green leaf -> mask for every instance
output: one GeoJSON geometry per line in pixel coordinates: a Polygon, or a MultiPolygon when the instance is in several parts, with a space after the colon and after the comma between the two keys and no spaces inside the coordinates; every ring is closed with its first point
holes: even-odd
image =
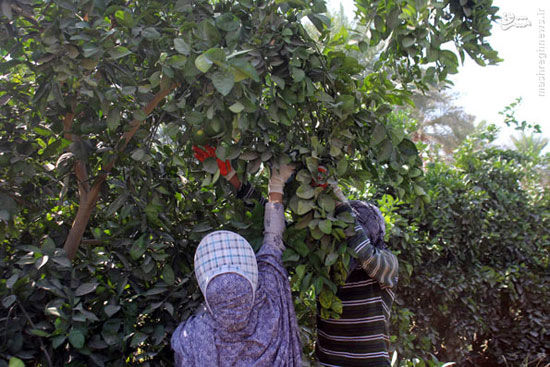
{"type": "Polygon", "coordinates": [[[120,124],[121,114],[120,110],[117,108],[115,108],[110,111],[109,112],[107,119],[107,125],[110,131],[111,130],[116,130],[120,124]]]}
{"type": "Polygon", "coordinates": [[[224,51],[219,48],[211,48],[202,54],[195,60],[195,64],[197,68],[201,71],[205,73],[209,70],[214,63],[220,66],[223,65],[226,60],[226,56],[224,51]]]}
{"type": "Polygon", "coordinates": [[[142,31],[142,35],[148,40],[155,40],[160,38],[161,36],[161,35],[157,30],[156,28],[152,27],[147,27],[142,31]]]}
{"type": "Polygon", "coordinates": [[[336,172],[339,176],[343,176],[347,171],[348,166],[348,162],[346,158],[342,158],[344,159],[339,160],[337,164],[336,171],[336,172]]]}
{"type": "Polygon", "coordinates": [[[404,48],[408,48],[414,44],[415,40],[413,37],[404,37],[401,42],[404,48]]]}
{"type": "Polygon", "coordinates": [[[174,43],[174,47],[177,52],[186,56],[189,56],[191,51],[191,47],[184,39],[180,38],[176,38],[173,42],[174,43]]]}
{"type": "Polygon", "coordinates": [[[331,22],[329,18],[325,15],[316,13],[311,13],[307,15],[309,19],[313,24],[316,28],[318,32],[322,33],[324,32],[326,28],[330,27],[331,22]]]}
{"type": "Polygon", "coordinates": [[[415,194],[421,196],[427,195],[424,189],[419,185],[416,185],[415,183],[414,188],[415,194]]]}
{"type": "Polygon", "coordinates": [[[353,112],[355,107],[355,99],[354,97],[350,95],[344,94],[345,95],[340,95],[336,98],[336,102],[344,114],[349,114],[353,112]]]}
{"type": "Polygon", "coordinates": [[[134,348],[138,346],[144,342],[148,337],[148,335],[140,332],[136,332],[132,338],[130,344],[131,347],[134,348]]]}
{"type": "Polygon", "coordinates": [[[337,157],[341,155],[342,153],[341,149],[337,146],[335,145],[331,145],[330,148],[330,155],[333,157],[337,157]]]}
{"type": "Polygon", "coordinates": [[[205,54],[202,54],[195,59],[195,65],[197,69],[204,73],[206,73],[211,67],[213,63],[205,54]]]}
{"type": "Polygon", "coordinates": [[[240,156],[241,152],[241,147],[237,145],[231,145],[228,149],[227,153],[226,154],[226,159],[232,160],[236,159],[240,156]]]}
{"type": "Polygon", "coordinates": [[[331,196],[323,194],[319,197],[318,202],[320,207],[328,213],[330,213],[334,211],[335,207],[335,201],[331,196]]]}
{"type": "Polygon", "coordinates": [[[305,77],[305,73],[302,69],[298,68],[292,68],[292,72],[291,73],[292,77],[296,83],[301,82],[305,77]]]}
{"type": "Polygon", "coordinates": [[[211,18],[207,18],[200,22],[198,27],[196,31],[196,34],[199,39],[203,41],[203,43],[207,45],[207,47],[212,47],[219,44],[221,39],[221,36],[218,30],[213,23],[214,23],[211,18]]]}
{"type": "Polygon", "coordinates": [[[297,214],[299,215],[303,215],[305,214],[314,208],[315,205],[314,205],[313,201],[309,200],[304,200],[300,199],[298,202],[297,210],[297,214]]]}
{"type": "Polygon", "coordinates": [[[334,296],[327,288],[323,288],[319,296],[319,301],[322,307],[327,309],[331,307],[333,298],[334,296]]]}
{"type": "Polygon", "coordinates": [[[375,28],[378,32],[382,33],[385,32],[385,24],[384,20],[381,16],[377,15],[376,15],[374,20],[375,28]]]}
{"type": "Polygon", "coordinates": [[[293,245],[294,250],[298,253],[303,257],[305,257],[309,254],[310,250],[303,240],[299,240],[293,243],[293,245]]]}
{"type": "Polygon", "coordinates": [[[171,285],[174,283],[175,279],[174,271],[173,271],[172,267],[168,264],[166,264],[163,269],[162,273],[162,277],[165,282],[170,285],[171,285]]]}
{"type": "Polygon", "coordinates": [[[322,221],[320,221],[318,226],[323,233],[328,234],[332,233],[332,224],[331,220],[327,219],[326,219],[322,221]]]}
{"type": "Polygon", "coordinates": [[[447,66],[452,68],[456,68],[457,67],[459,63],[456,54],[449,50],[441,50],[441,61],[447,66]]]}
{"type": "Polygon", "coordinates": [[[84,283],[79,286],[75,291],[75,295],[78,296],[82,296],[92,292],[97,288],[98,284],[97,282],[91,282],[89,283],[84,283]]]}
{"type": "Polygon", "coordinates": [[[83,347],[85,342],[85,337],[82,332],[78,329],[73,328],[69,334],[68,339],[69,337],[69,341],[73,347],[79,349],[83,347]]]}
{"type": "Polygon", "coordinates": [[[16,273],[7,279],[5,284],[8,289],[12,289],[15,284],[19,278],[19,273],[16,273]]]}
{"type": "Polygon", "coordinates": [[[171,66],[176,69],[183,69],[186,65],[187,61],[187,57],[183,55],[173,55],[167,59],[167,63],[171,66]]]}
{"type": "Polygon", "coordinates": [[[117,10],[115,13],[115,17],[117,20],[117,22],[126,27],[130,28],[134,26],[134,21],[130,12],[125,11],[121,10],[117,10]]]}
{"type": "Polygon", "coordinates": [[[321,292],[323,288],[324,281],[322,277],[318,276],[313,282],[313,287],[314,285],[316,295],[319,295],[321,292]]]}
{"type": "Polygon", "coordinates": [[[223,71],[218,71],[211,75],[211,79],[215,88],[218,92],[224,96],[227,96],[231,91],[235,83],[233,74],[231,72],[223,71]]]}
{"type": "Polygon", "coordinates": [[[304,199],[309,199],[313,198],[315,191],[313,187],[311,185],[307,184],[303,184],[298,187],[296,194],[299,198],[304,199]]]}
{"type": "Polygon", "coordinates": [[[225,13],[217,17],[215,22],[217,27],[224,31],[229,32],[231,32],[236,30],[240,27],[240,23],[238,18],[232,13],[225,13]]]}
{"type": "Polygon", "coordinates": [[[39,135],[47,137],[52,135],[52,131],[48,129],[37,126],[38,127],[34,127],[33,130],[34,131],[39,135]]]}
{"type": "Polygon", "coordinates": [[[133,114],[134,119],[141,121],[143,121],[147,119],[147,115],[145,113],[142,109],[138,109],[134,111],[133,114]]]}
{"type": "Polygon", "coordinates": [[[391,141],[391,139],[386,139],[383,144],[382,143],[380,147],[378,150],[377,155],[376,157],[378,161],[382,163],[388,161],[390,158],[391,154],[393,150],[393,145],[391,141]]]}
{"type": "Polygon", "coordinates": [[[141,235],[134,243],[130,249],[130,256],[131,256],[133,260],[137,260],[139,258],[143,255],[147,248],[145,242],[145,235],[141,235]]]}
{"type": "MultiPolygon", "coordinates": [[[[117,46],[109,52],[109,53],[113,59],[118,59],[128,55],[132,53],[130,50],[123,46],[117,46]]],[[[84,55],[87,57],[89,56],[84,55]]]]}
{"type": "Polygon", "coordinates": [[[243,111],[244,109],[244,105],[241,103],[237,101],[228,108],[234,113],[239,113],[243,111]]]}
{"type": "Polygon", "coordinates": [[[1,193],[0,194],[0,206],[1,210],[5,212],[6,219],[5,217],[6,221],[10,219],[10,217],[16,214],[18,209],[17,203],[9,196],[5,194],[1,193]]]}
{"type": "Polygon", "coordinates": [[[371,136],[371,141],[370,143],[373,147],[379,144],[386,136],[386,130],[385,126],[381,124],[377,124],[374,129],[371,136]]]}
{"type": "Polygon", "coordinates": [[[328,254],[325,260],[325,265],[328,266],[332,266],[337,261],[339,254],[335,252],[332,252],[328,254]]]}
{"type": "Polygon", "coordinates": [[[131,155],[131,158],[137,161],[140,161],[144,159],[146,153],[145,152],[143,149],[137,149],[133,151],[131,155]]]}
{"type": "Polygon", "coordinates": [[[337,313],[340,314],[342,314],[343,310],[343,305],[341,300],[336,297],[334,297],[332,301],[331,308],[333,310],[337,313]]]}
{"type": "Polygon", "coordinates": [[[301,264],[296,267],[296,275],[297,275],[299,279],[303,277],[305,273],[306,268],[304,264],[301,264]]]}
{"type": "Polygon", "coordinates": [[[206,232],[212,229],[212,226],[207,222],[197,223],[192,229],[192,232],[201,233],[206,232]]]}
{"type": "Polygon", "coordinates": [[[315,228],[311,229],[310,230],[311,235],[313,239],[318,240],[320,240],[324,235],[324,233],[316,226],[315,228]]]}
{"type": "Polygon", "coordinates": [[[174,10],[178,12],[188,12],[192,11],[193,7],[192,2],[188,0],[179,0],[175,3],[174,8],[174,10]]]}
{"type": "Polygon", "coordinates": [[[318,159],[314,157],[307,157],[306,160],[306,165],[308,169],[312,174],[317,175],[318,173],[318,159]]]}
{"type": "Polygon", "coordinates": [[[229,63],[234,74],[235,80],[237,82],[245,79],[250,78],[256,82],[259,82],[260,80],[259,76],[256,70],[246,59],[242,58],[238,58],[236,59],[230,59],[229,63]]]}
{"type": "Polygon", "coordinates": [[[218,172],[218,166],[217,162],[215,158],[207,158],[203,163],[203,167],[205,171],[211,174],[216,174],[214,173],[218,172]]]}
{"type": "Polygon", "coordinates": [[[7,309],[8,308],[16,301],[17,297],[14,295],[8,295],[2,299],[2,306],[7,309]]]}
{"type": "Polygon", "coordinates": [[[60,335],[55,337],[54,336],[51,340],[52,346],[55,350],[57,348],[66,340],[67,336],[65,335],[60,335]]]}
{"type": "Polygon", "coordinates": [[[9,367],[25,367],[25,366],[24,362],[20,359],[16,357],[11,357],[9,361],[9,367]]]}
{"type": "Polygon", "coordinates": [[[403,139],[399,145],[398,146],[399,149],[402,154],[408,157],[415,156],[419,155],[415,143],[408,139],[403,139]]]}
{"type": "Polygon", "coordinates": [[[105,305],[104,310],[105,314],[109,317],[113,316],[116,312],[117,312],[122,308],[118,305],[112,305],[110,304],[106,306],[105,305]]]}
{"type": "Polygon", "coordinates": [[[31,332],[30,333],[37,336],[42,337],[46,337],[50,336],[50,334],[40,329],[33,329],[29,331],[31,332]]]}
{"type": "MultiPolygon", "coordinates": [[[[281,89],[285,89],[285,87],[286,83],[285,83],[284,79],[281,78],[275,75],[270,75],[271,78],[274,83],[276,83],[277,87],[281,89]]],[[[320,97],[319,100],[321,100],[320,97]]]]}

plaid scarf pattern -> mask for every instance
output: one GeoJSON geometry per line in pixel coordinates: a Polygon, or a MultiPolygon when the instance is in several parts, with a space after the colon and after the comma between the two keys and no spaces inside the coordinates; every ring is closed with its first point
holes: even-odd
{"type": "Polygon", "coordinates": [[[194,259],[195,274],[200,288],[203,294],[206,295],[206,290],[210,281],[217,275],[228,273],[235,273],[240,275],[247,279],[251,284],[254,297],[258,282],[258,267],[255,254],[249,243],[241,236],[233,232],[227,231],[216,231],[209,234],[202,239],[197,248],[194,259]]]}

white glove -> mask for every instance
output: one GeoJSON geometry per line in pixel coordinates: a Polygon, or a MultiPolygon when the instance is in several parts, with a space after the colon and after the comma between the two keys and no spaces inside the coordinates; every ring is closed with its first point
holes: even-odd
{"type": "Polygon", "coordinates": [[[340,188],[337,184],[332,184],[331,186],[334,194],[339,201],[343,203],[348,203],[348,199],[345,196],[340,188]]]}
{"type": "Polygon", "coordinates": [[[286,181],[290,178],[294,171],[294,165],[288,165],[284,164],[276,168],[274,166],[271,171],[271,175],[269,183],[268,188],[269,193],[278,193],[283,194],[284,184],[285,186],[286,181]]]}

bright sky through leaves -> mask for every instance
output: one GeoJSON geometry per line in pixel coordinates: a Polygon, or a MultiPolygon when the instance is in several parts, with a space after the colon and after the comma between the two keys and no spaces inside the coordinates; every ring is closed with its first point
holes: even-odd
{"type": "MultiPolygon", "coordinates": [[[[550,138],[550,118],[547,113],[550,102],[550,65],[548,54],[550,54],[550,3],[546,0],[531,0],[521,3],[511,0],[495,0],[493,4],[500,8],[501,24],[494,24],[489,42],[504,60],[497,66],[480,67],[468,57],[457,74],[449,76],[455,85],[453,91],[458,93],[457,105],[464,107],[465,111],[476,116],[476,124],[483,120],[496,124],[502,129],[498,143],[513,146],[509,137],[515,130],[505,127],[502,116],[497,113],[517,98],[522,96],[522,103],[517,109],[516,116],[519,121],[538,123],[542,128],[543,136],[550,138]],[[539,82],[544,82],[543,93],[539,92],[539,82]]],[[[328,8],[334,13],[338,12],[342,3],[346,16],[352,20],[354,16],[354,0],[327,0],[328,8]]]]}

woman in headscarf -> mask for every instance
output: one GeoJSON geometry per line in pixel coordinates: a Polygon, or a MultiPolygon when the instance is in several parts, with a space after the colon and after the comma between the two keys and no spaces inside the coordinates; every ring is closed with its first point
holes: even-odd
{"type": "Polygon", "coordinates": [[[180,324],[173,334],[171,342],[175,355],[176,367],[253,366],[301,366],[301,352],[298,327],[292,301],[288,275],[282,264],[281,256],[285,247],[281,238],[285,227],[284,210],[282,202],[284,185],[294,170],[287,164],[273,170],[269,185],[269,202],[265,205],[264,228],[264,243],[256,256],[249,243],[240,235],[227,231],[217,231],[209,234],[202,239],[195,253],[195,275],[205,299],[204,303],[192,317],[180,324]]]}
{"type": "Polygon", "coordinates": [[[317,333],[316,354],[320,366],[341,367],[387,367],[391,366],[389,352],[389,325],[391,308],[394,298],[393,290],[398,280],[398,259],[384,244],[385,222],[380,210],[372,204],[362,201],[353,201],[349,202],[337,185],[333,185],[332,189],[339,200],[335,215],[347,211],[355,220],[354,231],[346,237],[347,246],[354,250],[358,257],[350,262],[350,269],[344,284],[338,287],[337,295],[342,302],[343,310],[339,319],[317,317],[317,333]]]}

